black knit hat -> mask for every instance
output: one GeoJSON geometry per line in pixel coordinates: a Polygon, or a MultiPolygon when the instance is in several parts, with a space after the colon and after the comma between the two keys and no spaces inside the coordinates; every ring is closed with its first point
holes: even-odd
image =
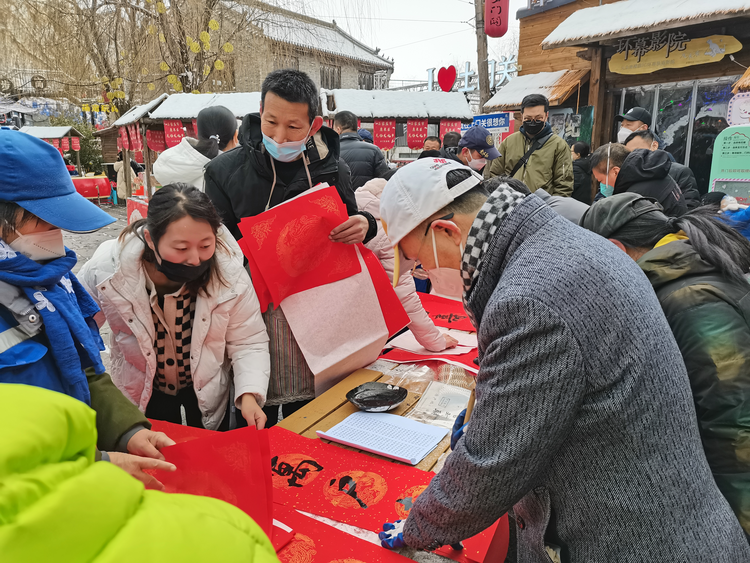
{"type": "Polygon", "coordinates": [[[579,223],[581,227],[596,233],[605,238],[610,238],[621,228],[633,220],[642,215],[653,212],[663,213],[663,208],[656,200],[633,193],[626,192],[621,194],[611,196],[594,203],[583,215],[579,223]]]}

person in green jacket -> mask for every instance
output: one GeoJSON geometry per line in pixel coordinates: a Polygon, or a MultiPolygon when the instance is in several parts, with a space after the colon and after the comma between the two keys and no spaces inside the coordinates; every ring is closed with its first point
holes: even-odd
{"type": "Polygon", "coordinates": [[[230,562],[257,563],[278,562],[270,541],[259,526],[243,511],[223,501],[201,496],[145,490],[143,485],[113,464],[94,462],[97,439],[96,413],[82,402],[60,393],[28,385],[0,384],[0,499],[0,560],[4,563],[29,563],[46,561],[60,563],[150,563],[178,561],[182,563],[230,562]]]}
{"type": "Polygon", "coordinates": [[[717,219],[715,208],[701,207],[678,218],[667,217],[657,202],[633,193],[623,193],[595,202],[581,220],[581,226],[608,238],[637,262],[652,284],[684,359],[693,393],[704,450],[718,486],[732,507],[746,533],[750,536],[750,286],[747,275],[750,270],[750,242],[732,228],[717,219]]]}
{"type": "Polygon", "coordinates": [[[574,173],[570,148],[564,140],[553,132],[548,120],[549,114],[549,101],[545,96],[538,94],[530,94],[523,99],[521,108],[523,124],[519,132],[514,133],[503,140],[499,148],[500,156],[494,159],[485,171],[485,177],[510,176],[522,181],[533,192],[542,187],[550,196],[571,197],[574,189],[574,173]],[[530,155],[529,152],[533,146],[535,150],[530,155]]]}

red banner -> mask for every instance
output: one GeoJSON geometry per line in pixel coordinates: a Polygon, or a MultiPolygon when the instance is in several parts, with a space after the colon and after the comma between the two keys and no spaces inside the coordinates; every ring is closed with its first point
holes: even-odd
{"type": "Polygon", "coordinates": [[[427,137],[428,125],[428,119],[411,119],[407,121],[407,144],[410,149],[421,149],[423,146],[425,137],[427,137]]]}
{"type": "Polygon", "coordinates": [[[71,147],[73,151],[80,151],[80,139],[77,137],[72,137],[71,140],[71,147]]]}
{"type": "Polygon", "coordinates": [[[129,135],[131,149],[135,151],[143,151],[143,143],[139,125],[136,123],[132,124],[128,125],[128,137],[129,135]]]}
{"type": "Polygon", "coordinates": [[[461,133],[461,124],[460,120],[456,120],[442,119],[440,122],[440,135],[441,139],[444,137],[445,133],[452,132],[456,132],[461,133]]]}
{"type": "Polygon", "coordinates": [[[172,147],[177,145],[185,135],[185,134],[181,120],[164,120],[165,142],[167,147],[172,147]]]}
{"type": "Polygon", "coordinates": [[[130,150],[131,146],[128,136],[127,128],[123,126],[119,128],[120,138],[119,136],[121,150],[130,150]]]}
{"type": "Polygon", "coordinates": [[[166,149],[165,134],[163,130],[147,130],[146,135],[147,144],[150,149],[158,153],[162,152],[166,149]]]}
{"type": "Polygon", "coordinates": [[[51,143],[54,147],[59,149],[60,145],[59,139],[51,139],[51,143]]]}
{"type": "Polygon", "coordinates": [[[374,130],[373,139],[375,145],[382,149],[390,149],[394,147],[395,143],[396,119],[376,119],[374,122],[374,130]]]}
{"type": "Polygon", "coordinates": [[[61,145],[62,151],[69,151],[70,149],[70,142],[68,137],[63,137],[61,140],[61,145]]]}
{"type": "Polygon", "coordinates": [[[503,37],[507,33],[510,14],[509,5],[509,0],[485,0],[485,32],[487,36],[495,38],[503,37]]]}

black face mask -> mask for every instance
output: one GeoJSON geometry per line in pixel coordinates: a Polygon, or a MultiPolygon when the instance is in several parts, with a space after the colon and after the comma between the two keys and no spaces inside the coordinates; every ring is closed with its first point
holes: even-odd
{"type": "MultiPolygon", "coordinates": [[[[204,274],[208,269],[210,265],[209,261],[202,261],[198,266],[193,266],[171,262],[166,260],[159,256],[161,263],[157,261],[156,266],[157,270],[164,275],[170,280],[175,282],[184,284],[194,281],[204,274]]],[[[159,254],[155,251],[157,255],[159,254]]]]}
{"type": "Polygon", "coordinates": [[[546,121],[524,121],[523,124],[524,131],[531,136],[535,136],[541,132],[546,124],[546,121]]]}

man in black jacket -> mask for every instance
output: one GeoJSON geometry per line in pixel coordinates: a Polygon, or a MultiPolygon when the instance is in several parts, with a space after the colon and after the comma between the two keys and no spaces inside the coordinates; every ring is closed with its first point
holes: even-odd
{"type": "MultiPolygon", "coordinates": [[[[366,242],[377,234],[377,224],[370,213],[358,211],[348,168],[339,157],[339,139],[333,130],[323,126],[317,87],[305,73],[293,70],[278,70],[269,74],[262,84],[260,113],[246,114],[239,132],[239,146],[218,156],[207,165],[205,175],[205,190],[222,216],[224,223],[236,239],[242,238],[237,224],[243,218],[257,215],[324,182],[336,188],[350,215],[349,219],[334,229],[329,236],[331,240],[348,244],[366,242]]],[[[268,418],[267,427],[278,421],[279,404],[285,417],[315,397],[314,378],[277,303],[263,315],[268,328],[271,357],[271,375],[265,412],[268,418]]]]}
{"type": "Polygon", "coordinates": [[[665,151],[658,150],[654,151],[638,149],[631,152],[620,143],[609,143],[598,148],[591,156],[592,173],[600,183],[603,196],[629,192],[652,198],[661,204],[666,215],[676,217],[683,215],[687,210],[685,199],[677,184],[669,175],[670,161],[665,151]]]}
{"type": "MultiPolygon", "coordinates": [[[[690,168],[677,162],[672,162],[669,170],[669,174],[677,183],[685,198],[688,210],[701,206],[700,195],[695,176],[690,168]]],[[[659,144],[653,133],[649,130],[637,131],[628,136],[624,144],[628,150],[643,149],[654,151],[659,148],[659,144]]]]}
{"type": "Polygon", "coordinates": [[[382,153],[380,149],[373,144],[365,143],[357,132],[358,120],[356,115],[348,111],[337,112],[334,122],[334,130],[340,135],[340,143],[341,157],[351,170],[352,187],[355,191],[371,179],[380,177],[389,170],[382,153]]]}

